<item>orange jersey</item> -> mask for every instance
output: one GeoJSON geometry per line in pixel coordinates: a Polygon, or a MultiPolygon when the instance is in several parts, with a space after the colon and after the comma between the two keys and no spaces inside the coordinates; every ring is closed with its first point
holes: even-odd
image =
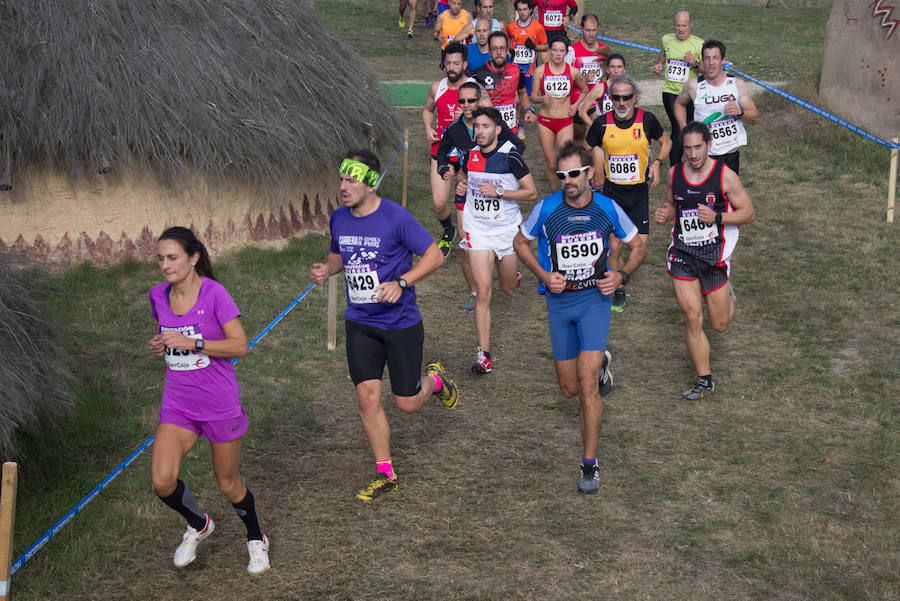
{"type": "Polygon", "coordinates": [[[533,17],[525,27],[521,27],[516,20],[512,22],[506,27],[506,33],[510,40],[511,54],[514,62],[522,69],[526,77],[532,76],[536,67],[537,57],[537,52],[525,46],[525,40],[530,39],[537,45],[545,45],[549,42],[544,28],[533,17]]]}
{"type": "MultiPolygon", "coordinates": [[[[470,13],[463,8],[455,19],[449,10],[443,13],[443,21],[440,33],[443,39],[442,44],[442,49],[445,49],[448,43],[452,42],[456,36],[464,26],[472,20],[470,13]]],[[[456,40],[464,44],[466,40],[456,40]]]]}

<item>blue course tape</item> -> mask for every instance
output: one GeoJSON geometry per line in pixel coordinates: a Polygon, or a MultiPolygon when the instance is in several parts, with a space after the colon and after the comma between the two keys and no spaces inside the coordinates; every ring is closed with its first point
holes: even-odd
{"type": "MultiPolygon", "coordinates": [[[[893,143],[878,137],[859,127],[808,102],[781,90],[779,88],[736,70],[731,62],[726,62],[725,70],[731,72],[760,86],[769,91],[801,106],[818,115],[844,127],[865,138],[891,149],[900,149],[900,143],[893,143]]],[[[598,39],[619,45],[659,53],[661,49],[605,36],[597,35],[598,39]]],[[[582,30],[572,25],[568,26],[581,36],[582,30]]]]}
{"type": "MultiPolygon", "coordinates": [[[[150,437],[145,441],[125,460],[118,466],[99,484],[35,542],[11,565],[10,576],[14,575],[74,517],[119,475],[153,442],[155,435],[150,437]]],[[[300,302],[316,285],[312,283],[308,288],[263,329],[248,345],[248,350],[254,346],[260,340],[300,302]]],[[[233,358],[232,364],[236,363],[241,358],[233,358]]]]}
{"type": "Polygon", "coordinates": [[[397,155],[397,151],[395,151],[387,166],[384,170],[379,179],[374,189],[377,190],[380,186],[383,180],[390,168],[393,162],[397,155]]]}

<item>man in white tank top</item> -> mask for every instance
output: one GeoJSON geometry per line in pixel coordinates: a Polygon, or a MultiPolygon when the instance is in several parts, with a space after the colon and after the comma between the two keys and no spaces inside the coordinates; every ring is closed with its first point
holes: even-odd
{"type": "Polygon", "coordinates": [[[694,119],[707,125],[712,136],[712,145],[709,155],[727,164],[735,173],[739,173],[739,148],[747,144],[747,136],[744,124],[758,122],[758,110],[749,93],[747,85],[744,81],[726,73],[724,69],[725,57],[725,44],[716,40],[708,40],[702,46],[702,59],[705,75],[687,80],[674,106],[674,113],[681,129],[687,124],[687,103],[694,102],[694,119]]]}

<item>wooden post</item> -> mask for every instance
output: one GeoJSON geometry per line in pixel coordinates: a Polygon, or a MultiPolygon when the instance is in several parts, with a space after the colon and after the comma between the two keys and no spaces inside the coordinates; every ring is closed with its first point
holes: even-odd
{"type": "Polygon", "coordinates": [[[336,330],[337,300],[337,275],[333,275],[329,277],[328,285],[327,332],[327,350],[332,351],[336,350],[336,330]]]}
{"type": "Polygon", "coordinates": [[[10,567],[12,562],[13,542],[17,485],[17,464],[13,462],[4,462],[2,469],[2,489],[0,489],[0,600],[4,601],[10,597],[10,567]]]}
{"type": "Polygon", "coordinates": [[[407,208],[407,203],[408,172],[409,142],[409,128],[405,128],[404,133],[403,151],[402,196],[402,207],[407,208]]]}
{"type": "Polygon", "coordinates": [[[895,145],[891,150],[891,155],[889,177],[889,190],[886,220],[889,224],[894,222],[894,213],[896,193],[896,185],[898,165],[898,150],[896,146],[900,142],[900,138],[895,137],[892,141],[895,145]]]}

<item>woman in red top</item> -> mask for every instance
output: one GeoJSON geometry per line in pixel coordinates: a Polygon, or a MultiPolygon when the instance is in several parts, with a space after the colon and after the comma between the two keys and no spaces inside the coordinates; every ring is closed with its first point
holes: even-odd
{"type": "Polygon", "coordinates": [[[538,132],[547,167],[549,187],[554,190],[559,186],[555,175],[556,167],[556,153],[558,148],[574,137],[573,118],[577,107],[572,104],[570,98],[574,88],[578,88],[582,94],[587,94],[587,85],[579,70],[573,68],[564,61],[568,48],[568,42],[558,37],[550,43],[550,61],[539,66],[535,72],[535,85],[531,99],[533,105],[540,107],[538,111],[538,132]]]}

